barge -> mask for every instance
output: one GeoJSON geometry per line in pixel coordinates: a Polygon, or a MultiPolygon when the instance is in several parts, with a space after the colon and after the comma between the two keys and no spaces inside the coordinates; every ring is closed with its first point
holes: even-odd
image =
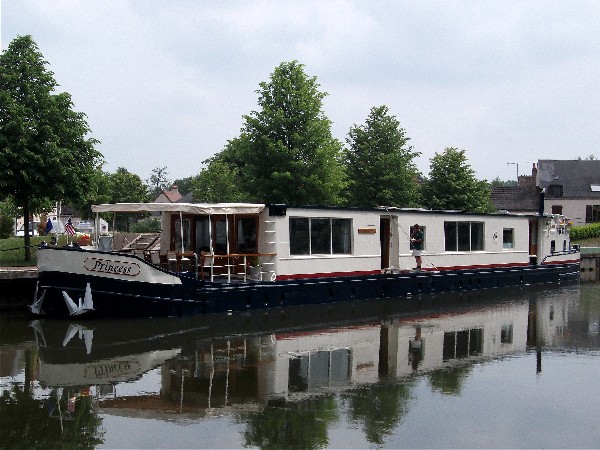
{"type": "Polygon", "coordinates": [[[404,298],[416,295],[466,291],[548,283],[579,279],[580,253],[569,239],[570,220],[560,215],[521,215],[506,213],[482,214],[387,207],[369,209],[241,203],[202,204],[190,203],[128,203],[91,206],[94,213],[161,213],[162,232],[155,248],[141,256],[99,249],[96,229],[96,245],[89,248],[44,246],[38,250],[38,286],[30,309],[33,314],[59,318],[86,316],[98,318],[129,317],[165,317],[243,311],[378,298],[404,298]],[[422,267],[416,271],[411,240],[417,223],[423,235],[422,267]]]}

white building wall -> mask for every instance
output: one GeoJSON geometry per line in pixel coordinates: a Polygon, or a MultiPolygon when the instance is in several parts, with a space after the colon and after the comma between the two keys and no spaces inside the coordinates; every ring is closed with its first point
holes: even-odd
{"type": "Polygon", "coordinates": [[[579,226],[581,225],[585,225],[586,213],[586,209],[587,205],[600,205],[600,199],[577,199],[555,198],[546,198],[544,201],[544,213],[548,214],[552,214],[552,206],[562,206],[562,214],[573,221],[573,225],[579,226]]]}

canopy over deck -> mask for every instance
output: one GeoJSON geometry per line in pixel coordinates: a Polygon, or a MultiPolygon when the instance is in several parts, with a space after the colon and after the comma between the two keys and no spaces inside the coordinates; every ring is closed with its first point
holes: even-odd
{"type": "Polygon", "coordinates": [[[172,212],[205,215],[228,214],[257,214],[265,208],[265,204],[241,203],[117,203],[113,204],[91,205],[92,212],[99,213],[109,212],[118,213],[157,212],[172,212]]]}

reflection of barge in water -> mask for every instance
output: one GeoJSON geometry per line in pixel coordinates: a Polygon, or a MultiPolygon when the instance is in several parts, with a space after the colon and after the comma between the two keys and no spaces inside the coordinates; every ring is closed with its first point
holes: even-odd
{"type": "Polygon", "coordinates": [[[42,248],[38,251],[39,283],[34,303],[30,308],[33,313],[50,317],[89,315],[100,317],[163,317],[275,308],[363,299],[407,297],[420,294],[465,291],[554,282],[579,277],[579,251],[570,246],[568,219],[555,215],[471,214],[452,211],[431,211],[390,208],[356,209],[253,204],[154,204],[97,205],[92,208],[96,213],[153,211],[162,213],[162,230],[157,252],[148,251],[143,259],[132,255],[88,249],[42,248]],[[403,269],[415,265],[410,246],[411,228],[417,221],[424,232],[424,262],[421,271],[403,269]]]}
{"type": "MultiPolygon", "coordinates": [[[[83,326],[57,322],[34,323],[39,347],[40,382],[45,386],[92,385],[117,386],[116,390],[96,387],[100,405],[105,412],[124,414],[132,407],[137,415],[156,417],[167,412],[195,416],[206,414],[215,409],[251,409],[274,398],[289,399],[372,384],[387,378],[404,378],[416,373],[427,372],[523,352],[532,342],[532,317],[539,315],[545,324],[551,316],[552,329],[560,328],[567,314],[553,315],[544,309],[532,311],[528,295],[523,293],[520,300],[511,302],[474,300],[468,296],[451,295],[437,303],[435,298],[410,299],[411,307],[398,308],[399,302],[381,301],[357,301],[353,312],[344,305],[303,308],[290,312],[251,313],[234,315],[215,315],[209,318],[167,319],[148,321],[149,330],[136,326],[136,321],[88,321],[83,326]],[[118,383],[139,378],[153,367],[160,367],[160,393],[119,396],[118,383]],[[139,372],[134,373],[133,363],[126,366],[128,373],[118,370],[123,361],[138,361],[139,372]],[[97,373],[98,366],[108,368],[95,379],[85,374],[97,373]]],[[[566,307],[554,302],[552,310],[566,307]]]]}

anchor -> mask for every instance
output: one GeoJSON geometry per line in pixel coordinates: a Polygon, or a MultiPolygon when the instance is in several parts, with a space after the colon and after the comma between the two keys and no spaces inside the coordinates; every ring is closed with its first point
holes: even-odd
{"type": "Polygon", "coordinates": [[[71,340],[74,336],[78,335],[79,339],[84,341],[86,349],[87,355],[91,354],[93,337],[93,329],[89,329],[79,324],[71,323],[68,328],[63,341],[63,347],[66,347],[71,340]]]}
{"type": "Polygon", "coordinates": [[[66,292],[62,290],[62,294],[64,299],[70,315],[73,316],[82,315],[94,310],[91,290],[90,283],[87,283],[83,300],[83,303],[81,296],[78,300],[77,305],[66,292]]]}
{"type": "Polygon", "coordinates": [[[34,296],[34,302],[30,305],[28,305],[29,308],[32,314],[39,315],[45,314],[45,313],[41,308],[43,302],[46,294],[46,290],[45,289],[41,296],[38,300],[38,290],[39,282],[37,282],[35,291],[34,296]]]}

